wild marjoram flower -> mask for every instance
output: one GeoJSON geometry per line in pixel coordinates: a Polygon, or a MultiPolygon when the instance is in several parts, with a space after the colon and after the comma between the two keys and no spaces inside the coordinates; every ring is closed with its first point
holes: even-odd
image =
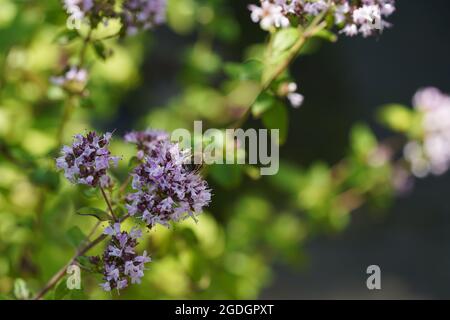
{"type": "Polygon", "coordinates": [[[418,177],[424,177],[430,174],[441,175],[450,169],[450,96],[442,93],[437,88],[426,88],[418,91],[414,97],[413,102],[414,108],[423,114],[422,123],[423,135],[422,139],[409,142],[404,149],[404,155],[411,165],[411,169],[414,175],[418,177]]]}
{"type": "Polygon", "coordinates": [[[274,28],[283,28],[291,25],[291,18],[297,17],[302,21],[312,16],[316,16],[327,10],[334,18],[334,23],[340,31],[342,33],[348,36],[353,36],[360,34],[366,37],[376,34],[391,25],[383,19],[390,16],[395,10],[395,0],[358,0],[354,1],[344,0],[260,0],[261,6],[254,5],[250,5],[251,17],[254,22],[259,24],[263,30],[270,30],[274,28]]]}
{"type": "Polygon", "coordinates": [[[166,0],[126,0],[122,1],[112,0],[63,0],[63,4],[71,20],[76,21],[84,21],[89,22],[94,29],[98,24],[102,22],[106,24],[110,18],[120,18],[123,27],[122,34],[127,35],[134,35],[140,30],[146,30],[165,22],[166,8],[166,0]],[[120,2],[121,6],[118,5],[120,2]]]}
{"type": "MultiPolygon", "coordinates": [[[[127,207],[129,216],[138,216],[151,228],[157,223],[168,226],[170,221],[179,221],[190,216],[194,217],[211,201],[211,193],[205,180],[196,172],[189,169],[186,160],[190,160],[190,154],[180,149],[178,145],[169,141],[169,133],[162,131],[147,130],[142,132],[132,132],[126,135],[126,141],[137,145],[142,163],[133,172],[132,188],[137,192],[127,195],[127,207]]],[[[144,275],[145,264],[151,261],[145,250],[143,255],[137,255],[135,249],[142,234],[136,227],[129,232],[121,230],[120,221],[114,216],[112,206],[103,192],[104,196],[112,215],[111,225],[104,229],[104,235],[112,236],[102,257],[91,257],[90,261],[99,268],[103,274],[105,282],[100,285],[106,292],[114,289],[121,290],[130,284],[139,283],[144,275]]],[[[111,132],[100,136],[93,132],[89,132],[86,136],[76,135],[72,146],[63,146],[61,156],[55,160],[59,169],[64,170],[65,176],[70,182],[103,188],[112,187],[112,182],[106,171],[113,165],[117,165],[119,158],[111,155],[109,148],[111,132]]]]}
{"type": "Polygon", "coordinates": [[[63,5],[70,18],[73,22],[86,20],[90,23],[92,27],[96,27],[101,21],[105,23],[107,19],[114,18],[117,16],[115,9],[115,4],[116,0],[63,0],[63,5]]]}
{"type": "MultiPolygon", "coordinates": [[[[151,228],[157,224],[168,226],[170,221],[179,221],[191,216],[195,221],[195,215],[201,212],[203,208],[209,204],[211,199],[211,192],[206,181],[196,172],[190,169],[187,163],[191,157],[190,152],[182,151],[178,145],[167,140],[151,140],[151,145],[143,159],[143,163],[136,168],[133,173],[132,188],[137,192],[127,195],[127,209],[130,216],[138,216],[151,228]]],[[[143,133],[133,133],[132,137],[159,137],[161,132],[154,133],[147,131],[143,133]]]]}
{"type": "Polygon", "coordinates": [[[103,273],[105,282],[100,285],[106,291],[110,291],[113,289],[121,290],[130,284],[141,283],[141,278],[144,276],[145,264],[151,261],[145,250],[142,255],[136,255],[135,248],[138,244],[138,239],[142,237],[142,232],[134,227],[129,233],[125,231],[121,231],[121,227],[120,223],[116,223],[112,226],[108,226],[103,233],[112,237],[103,254],[102,259],[97,261],[102,263],[103,269],[103,273]]]}
{"type": "Polygon", "coordinates": [[[131,143],[136,145],[138,150],[137,157],[140,161],[144,158],[145,154],[148,154],[158,146],[159,142],[169,140],[169,135],[167,132],[159,130],[151,130],[150,129],[143,131],[134,131],[126,134],[124,138],[126,142],[131,143]]]}
{"type": "Polygon", "coordinates": [[[112,186],[112,181],[106,171],[112,166],[116,166],[120,157],[112,156],[109,150],[109,146],[112,134],[109,133],[99,136],[94,132],[89,132],[86,136],[76,135],[72,146],[64,146],[62,149],[62,155],[56,159],[56,164],[58,169],[64,170],[65,177],[71,182],[75,184],[82,184],[94,187],[100,186],[103,188],[108,188],[112,186]]]}

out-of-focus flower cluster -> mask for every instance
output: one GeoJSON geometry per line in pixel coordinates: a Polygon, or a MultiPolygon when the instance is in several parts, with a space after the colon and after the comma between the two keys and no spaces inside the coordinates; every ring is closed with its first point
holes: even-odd
{"type": "Polygon", "coordinates": [[[287,82],[282,84],[279,89],[279,95],[287,98],[292,107],[297,108],[301,107],[304,101],[304,96],[297,91],[298,87],[297,83],[293,82],[287,82]]]}
{"type": "Polygon", "coordinates": [[[63,0],[63,5],[70,18],[73,22],[87,20],[95,27],[98,23],[102,22],[106,22],[106,19],[113,18],[117,16],[115,10],[115,4],[116,0],[63,0]]]}
{"type": "MultiPolygon", "coordinates": [[[[201,212],[204,207],[208,205],[211,199],[211,193],[207,183],[198,173],[190,169],[189,164],[191,157],[190,152],[181,150],[178,144],[173,143],[167,140],[152,140],[151,146],[145,155],[142,164],[135,169],[132,175],[133,179],[132,186],[136,192],[128,195],[128,213],[132,216],[139,215],[149,228],[158,224],[169,226],[170,221],[179,221],[190,216],[195,219],[195,215],[201,212]]],[[[143,133],[132,133],[133,137],[147,137],[160,136],[162,132],[154,132],[147,131],[143,133]]]]}
{"type": "Polygon", "coordinates": [[[408,143],[404,150],[405,157],[410,163],[413,174],[418,177],[424,177],[430,174],[441,175],[450,169],[450,96],[442,93],[437,88],[425,88],[417,92],[413,100],[414,108],[423,114],[422,126],[423,132],[423,136],[421,140],[415,140],[408,143]]]}
{"type": "Polygon", "coordinates": [[[157,25],[159,25],[165,22],[166,4],[166,0],[128,0],[123,3],[122,22],[126,30],[126,34],[130,35],[134,35],[140,30],[147,30],[157,25]]]}
{"type": "Polygon", "coordinates": [[[116,223],[112,226],[108,226],[103,233],[112,237],[106,248],[101,259],[90,259],[98,264],[102,263],[103,269],[103,273],[105,282],[101,284],[102,288],[106,291],[110,291],[113,289],[122,290],[130,284],[141,283],[141,278],[144,276],[145,264],[151,261],[145,250],[142,255],[136,255],[135,248],[138,244],[138,240],[142,235],[141,231],[137,229],[132,229],[129,233],[125,231],[121,231],[121,227],[120,223],[116,223]]]}
{"type": "Polygon", "coordinates": [[[109,150],[109,146],[112,134],[108,133],[100,136],[94,132],[90,132],[85,136],[77,134],[72,146],[64,146],[62,149],[62,155],[56,159],[56,164],[58,169],[64,170],[65,177],[71,182],[75,184],[82,184],[94,187],[99,186],[106,188],[110,187],[112,184],[111,178],[108,176],[107,171],[112,165],[116,166],[120,157],[112,156],[109,150]]]}
{"type": "Polygon", "coordinates": [[[50,81],[55,85],[64,88],[68,91],[72,93],[77,93],[79,94],[83,92],[86,87],[88,80],[89,75],[87,70],[76,66],[71,66],[63,75],[50,77],[50,81]]]}
{"type": "Polygon", "coordinates": [[[93,28],[102,22],[106,24],[108,19],[117,18],[121,20],[123,27],[123,34],[132,35],[136,33],[140,30],[146,30],[154,26],[164,23],[166,14],[166,0],[126,0],[122,1],[112,0],[63,0],[64,7],[72,20],[77,21],[88,21],[93,28]]]}
{"type": "Polygon", "coordinates": [[[310,16],[316,16],[326,11],[333,16],[335,25],[341,30],[340,32],[350,36],[354,36],[360,34],[367,37],[381,31],[390,25],[385,19],[391,15],[395,10],[395,0],[359,0],[355,1],[343,0],[335,0],[331,1],[321,0],[261,0],[259,5],[250,5],[251,17],[255,23],[259,23],[262,29],[267,30],[286,27],[291,25],[292,18],[297,17],[300,22],[307,20],[310,16]]]}

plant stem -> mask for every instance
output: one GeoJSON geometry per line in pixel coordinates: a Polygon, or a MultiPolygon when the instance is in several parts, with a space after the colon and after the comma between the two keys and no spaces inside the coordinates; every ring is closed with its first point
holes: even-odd
{"type": "Polygon", "coordinates": [[[251,113],[251,108],[260,94],[269,89],[272,84],[289,66],[295,58],[299,53],[308,39],[324,28],[325,28],[326,24],[325,22],[321,22],[325,14],[323,14],[318,16],[312,21],[310,25],[302,34],[299,38],[290,49],[286,58],[282,63],[280,63],[273,73],[262,83],[259,93],[249,106],[247,106],[245,112],[232,127],[234,129],[241,127],[247,120],[251,113]]]}
{"type": "Polygon", "coordinates": [[[128,186],[132,179],[132,177],[133,176],[129,175],[128,176],[125,181],[124,181],[120,187],[118,192],[118,196],[121,197],[125,192],[128,186]]]}
{"type": "Polygon", "coordinates": [[[112,218],[116,223],[118,220],[112,208],[112,206],[102,186],[100,186],[100,189],[103,196],[111,214],[112,218]]]}
{"type": "MultiPolygon", "coordinates": [[[[78,248],[76,254],[70,259],[68,263],[57,272],[47,283],[41,291],[35,296],[34,300],[39,300],[50,290],[58,283],[61,278],[63,278],[66,273],[67,268],[74,263],[79,256],[83,255],[87,252],[105,239],[108,235],[102,234],[92,241],[87,244],[83,247],[78,248]]],[[[89,235],[93,235],[100,224],[101,223],[97,223],[89,235]]]]}
{"type": "MultiPolygon", "coordinates": [[[[58,131],[57,136],[58,145],[61,145],[63,141],[64,130],[68,122],[69,122],[75,106],[76,95],[70,94],[67,102],[64,107],[64,111],[58,131]]],[[[80,51],[79,56],[79,66],[81,67],[84,63],[87,50],[88,46],[91,41],[92,32],[94,31],[90,28],[86,37],[83,41],[83,44],[80,51]]]]}
{"type": "MultiPolygon", "coordinates": [[[[56,273],[39,292],[35,297],[34,300],[39,300],[50,290],[56,285],[61,278],[63,278],[66,272],[67,268],[75,262],[78,257],[83,255],[103,241],[103,240],[107,238],[107,235],[103,234],[93,240],[89,242],[84,246],[81,245],[77,250],[75,255],[69,260],[69,262],[56,273]]],[[[97,222],[97,223],[93,228],[89,234],[88,239],[93,235],[99,226],[100,226],[101,222],[97,222]]],[[[129,215],[125,215],[120,221],[121,223],[130,217],[129,215]]]]}
{"type": "Polygon", "coordinates": [[[84,63],[85,58],[87,49],[89,44],[91,41],[92,32],[93,32],[92,28],[90,28],[86,37],[83,42],[82,49],[81,47],[79,58],[79,66],[82,66],[84,63]]]}
{"type": "Polygon", "coordinates": [[[101,41],[102,41],[115,38],[120,36],[120,32],[118,32],[104,37],[102,38],[98,38],[93,40],[94,42],[101,41]]]}
{"type": "Polygon", "coordinates": [[[69,96],[68,100],[64,106],[63,116],[62,117],[57,133],[57,137],[58,145],[62,145],[63,141],[64,133],[65,128],[70,119],[75,106],[75,100],[74,102],[75,97],[73,95],[69,96]]]}

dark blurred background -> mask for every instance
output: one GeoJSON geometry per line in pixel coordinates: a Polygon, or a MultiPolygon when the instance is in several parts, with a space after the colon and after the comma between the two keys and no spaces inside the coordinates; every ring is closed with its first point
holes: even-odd
{"type": "MultiPolygon", "coordinates": [[[[375,108],[385,103],[397,102],[409,105],[415,90],[425,86],[435,86],[446,92],[450,92],[450,20],[447,16],[450,6],[449,0],[399,0],[397,4],[397,13],[392,17],[393,27],[378,38],[365,39],[341,37],[336,44],[325,44],[314,54],[298,60],[292,70],[306,101],[300,110],[292,110],[289,140],[281,152],[281,157],[306,166],[315,160],[321,159],[332,164],[342,158],[348,147],[348,136],[350,128],[355,122],[362,121],[370,124],[381,139],[388,134],[374,121],[375,108]]],[[[342,234],[317,238],[309,242],[306,249],[307,261],[300,270],[278,266],[273,285],[264,291],[262,298],[337,298],[388,298],[393,299],[416,298],[450,298],[450,205],[445,193],[450,188],[450,175],[418,181],[411,195],[396,200],[393,207],[385,214],[374,214],[365,208],[355,212],[349,228],[342,234]],[[382,290],[374,292],[366,288],[366,268],[373,264],[380,265],[382,272],[382,290]]],[[[158,50],[150,50],[143,67],[144,85],[124,99],[121,113],[114,126],[123,130],[149,110],[144,107],[162,105],[179,92],[178,80],[175,75],[180,65],[178,54],[193,39],[177,36],[163,28],[157,34],[158,50]]],[[[263,41],[265,36],[256,25],[251,23],[245,6],[252,1],[230,1],[230,5],[241,23],[241,28],[251,41],[263,41]]],[[[221,54],[229,60],[240,61],[245,43],[236,43],[228,45],[218,45],[221,54]]]]}

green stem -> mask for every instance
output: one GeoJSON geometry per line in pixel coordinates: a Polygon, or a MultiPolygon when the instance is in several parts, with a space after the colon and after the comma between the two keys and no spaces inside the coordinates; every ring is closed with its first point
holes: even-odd
{"type": "Polygon", "coordinates": [[[81,67],[84,63],[86,55],[87,49],[92,39],[91,40],[93,30],[90,28],[86,37],[83,42],[82,49],[81,47],[79,58],[79,66],[81,67]]]}
{"type": "Polygon", "coordinates": [[[103,188],[103,187],[100,186],[100,189],[105,201],[106,202],[110,212],[113,220],[116,222],[119,221],[114,213],[112,206],[103,188]]]}
{"type": "MultiPolygon", "coordinates": [[[[78,257],[83,255],[98,244],[102,242],[108,235],[102,234],[94,240],[83,247],[79,248],[74,256],[70,259],[68,263],[55,274],[44,287],[35,297],[34,300],[39,300],[43,298],[43,296],[57,284],[61,278],[63,278],[66,273],[67,268],[75,262],[78,257]]],[[[98,225],[97,224],[92,233],[95,232],[98,225]]]]}
{"type": "MultiPolygon", "coordinates": [[[[92,241],[90,241],[86,244],[82,244],[76,251],[75,255],[69,260],[70,261],[55,274],[38,293],[33,300],[39,300],[43,298],[45,294],[49,291],[63,278],[66,273],[67,268],[75,262],[77,258],[85,254],[90,250],[99,244],[108,237],[106,236],[108,235],[102,234],[96,238],[92,241]]],[[[88,239],[95,233],[97,229],[100,225],[100,222],[98,222],[93,228],[89,234],[88,239]]],[[[129,215],[127,215],[118,221],[122,222],[129,218],[129,215]]]]}
{"type": "Polygon", "coordinates": [[[62,117],[58,130],[57,134],[57,138],[58,146],[62,145],[64,136],[64,132],[67,124],[70,120],[72,114],[75,107],[75,96],[71,95],[68,99],[64,106],[63,116],[62,117]]]}
{"type": "Polygon", "coordinates": [[[307,40],[326,27],[326,23],[321,21],[327,13],[325,12],[313,19],[310,25],[302,34],[294,44],[289,50],[286,58],[281,62],[270,76],[262,83],[261,88],[254,101],[247,107],[245,112],[232,127],[234,129],[241,127],[247,120],[251,113],[251,107],[255,102],[258,96],[270,88],[273,83],[289,66],[298,55],[300,51],[303,47],[307,40]]]}

